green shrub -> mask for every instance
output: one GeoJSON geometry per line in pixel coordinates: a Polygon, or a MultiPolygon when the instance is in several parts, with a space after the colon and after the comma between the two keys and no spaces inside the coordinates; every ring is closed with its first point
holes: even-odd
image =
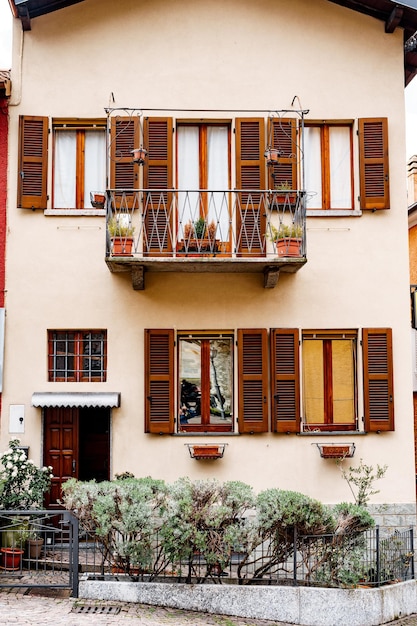
{"type": "Polygon", "coordinates": [[[153,541],[156,533],[164,522],[164,513],[166,506],[167,489],[164,481],[147,478],[133,478],[127,477],[119,481],[95,483],[95,481],[83,482],[71,479],[63,485],[63,502],[66,508],[72,510],[78,518],[81,528],[96,536],[102,545],[104,557],[110,561],[112,565],[131,575],[133,569],[145,570],[155,573],[156,559],[153,548],[153,541]]]}

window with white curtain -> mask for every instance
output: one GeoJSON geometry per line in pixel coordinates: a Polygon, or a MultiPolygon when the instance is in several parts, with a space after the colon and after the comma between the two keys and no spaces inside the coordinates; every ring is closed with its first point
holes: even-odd
{"type": "Polygon", "coordinates": [[[69,124],[54,126],[54,161],[53,206],[57,209],[78,209],[91,208],[90,197],[90,192],[104,191],[106,184],[106,145],[105,124],[96,124],[84,127],[80,126],[74,127],[69,124]]]}
{"type": "Polygon", "coordinates": [[[353,209],[352,134],[352,124],[340,123],[312,123],[305,126],[304,137],[304,160],[306,189],[309,193],[307,200],[307,209],[327,209],[334,210],[353,209]]]}
{"type": "Polygon", "coordinates": [[[180,124],[177,129],[177,154],[178,166],[177,171],[179,192],[178,197],[178,211],[179,237],[183,238],[183,227],[188,222],[194,222],[202,216],[208,225],[213,220],[216,224],[216,238],[224,242],[229,241],[229,222],[228,193],[230,176],[229,161],[230,126],[223,124],[202,123],[197,125],[191,124],[180,124]],[[203,192],[210,189],[208,193],[203,192]]]}

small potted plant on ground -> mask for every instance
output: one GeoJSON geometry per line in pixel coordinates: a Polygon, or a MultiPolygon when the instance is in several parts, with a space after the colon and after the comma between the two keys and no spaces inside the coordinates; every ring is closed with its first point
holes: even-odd
{"type": "Polygon", "coordinates": [[[134,227],[131,223],[130,216],[124,215],[117,216],[113,216],[108,223],[108,230],[112,243],[112,256],[131,256],[132,254],[133,241],[134,227]]]}
{"type": "Polygon", "coordinates": [[[277,229],[274,225],[271,225],[270,239],[276,244],[278,256],[289,257],[297,257],[301,256],[303,230],[302,226],[293,223],[289,225],[287,224],[281,223],[277,229]]]}
{"type": "MultiPolygon", "coordinates": [[[[27,454],[20,446],[20,441],[16,439],[9,442],[9,448],[0,455],[0,515],[2,510],[29,510],[43,507],[43,496],[50,488],[52,476],[52,467],[37,467],[33,461],[27,458],[27,454]]],[[[29,517],[10,514],[1,516],[1,522],[0,526],[1,540],[2,568],[14,570],[20,569],[23,552],[23,547],[29,534],[29,517]]]]}

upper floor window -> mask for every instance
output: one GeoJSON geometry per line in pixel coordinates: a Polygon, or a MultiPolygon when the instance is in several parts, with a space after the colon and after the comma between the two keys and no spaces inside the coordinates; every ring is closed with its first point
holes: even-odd
{"type": "MultiPolygon", "coordinates": [[[[354,209],[353,198],[359,188],[359,208],[372,210],[389,208],[388,123],[386,118],[365,118],[357,120],[359,144],[354,150],[353,137],[353,122],[305,122],[305,151],[301,150],[302,142],[300,120],[293,118],[238,117],[228,122],[178,122],[175,128],[173,117],[144,117],[142,128],[137,118],[117,117],[110,119],[109,170],[109,188],[119,190],[143,188],[156,191],[149,194],[153,206],[168,206],[174,184],[187,187],[186,192],[204,188],[225,193],[211,197],[223,198],[231,187],[240,191],[241,216],[247,241],[240,241],[240,253],[251,244],[251,249],[262,247],[264,209],[260,207],[258,190],[283,189],[301,189],[302,158],[306,175],[306,191],[315,193],[309,200],[308,209],[354,209]],[[142,143],[148,152],[142,173],[132,160],[131,150],[142,143]],[[275,165],[267,168],[264,156],[266,145],[276,149],[280,155],[275,165]],[[353,182],[353,165],[358,156],[359,181],[353,182]]],[[[105,124],[103,120],[53,120],[54,153],[53,178],[51,188],[54,208],[83,208],[89,206],[89,191],[101,191],[105,185],[105,124]]],[[[49,118],[37,116],[20,116],[19,140],[18,207],[47,209],[50,205],[48,180],[49,118]]],[[[154,241],[164,240],[164,233],[176,227],[172,213],[162,211],[157,207],[155,215],[150,214],[146,227],[152,253],[154,241]]],[[[210,209],[199,196],[198,213],[207,215],[210,209]]],[[[228,231],[222,224],[221,240],[227,241],[228,231]]]]}
{"type": "Polygon", "coordinates": [[[48,330],[48,380],[54,382],[60,381],[71,382],[105,382],[107,373],[107,332],[103,330],[81,330],[77,331],[61,330],[48,330]]]}
{"type": "Polygon", "coordinates": [[[83,123],[78,122],[67,121],[54,121],[53,125],[54,133],[53,201],[54,209],[78,209],[91,208],[90,197],[90,192],[104,190],[106,179],[106,145],[105,122],[97,120],[83,123]]]}
{"type": "Polygon", "coordinates": [[[307,209],[353,209],[353,181],[352,158],[352,124],[340,123],[313,123],[307,122],[304,133],[305,143],[305,171],[306,189],[314,194],[308,196],[307,209]]]}

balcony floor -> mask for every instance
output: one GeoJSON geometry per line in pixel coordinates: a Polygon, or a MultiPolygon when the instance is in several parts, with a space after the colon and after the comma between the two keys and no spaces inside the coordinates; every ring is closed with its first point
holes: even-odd
{"type": "Polygon", "coordinates": [[[130,272],[132,277],[132,285],[135,290],[145,290],[145,274],[149,272],[161,273],[166,272],[209,273],[258,273],[263,275],[263,287],[268,288],[274,288],[278,281],[280,272],[289,273],[296,273],[308,260],[304,257],[292,257],[230,258],[204,256],[198,257],[177,257],[173,258],[153,257],[123,257],[107,256],[106,263],[110,271],[115,273],[130,272]]]}

